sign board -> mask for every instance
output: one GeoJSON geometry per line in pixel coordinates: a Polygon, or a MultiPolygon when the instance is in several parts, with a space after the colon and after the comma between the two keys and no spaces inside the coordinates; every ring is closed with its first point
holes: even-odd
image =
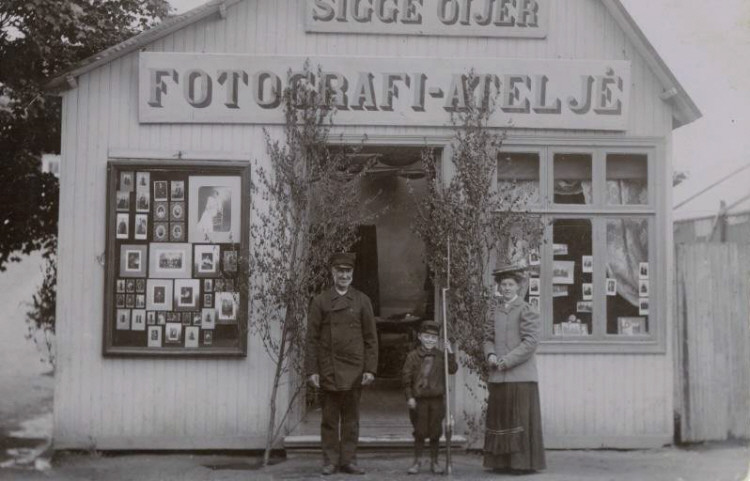
{"type": "Polygon", "coordinates": [[[550,9],[549,0],[306,0],[305,24],[307,32],[372,34],[463,36],[533,38],[546,38],[550,9]]]}
{"type": "Polygon", "coordinates": [[[333,96],[337,109],[334,122],[339,125],[451,126],[451,113],[464,109],[471,94],[480,102],[496,98],[496,108],[490,119],[490,126],[541,129],[627,130],[631,86],[629,61],[592,61],[533,59],[372,57],[368,58],[256,56],[227,54],[202,54],[141,52],[139,63],[139,121],[143,123],[186,123],[283,124],[282,91],[291,83],[304,81],[304,63],[309,60],[313,77],[309,79],[317,89],[326,90],[333,96]]]}

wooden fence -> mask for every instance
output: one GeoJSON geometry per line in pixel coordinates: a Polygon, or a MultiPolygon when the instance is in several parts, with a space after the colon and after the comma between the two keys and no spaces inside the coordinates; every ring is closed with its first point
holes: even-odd
{"type": "Polygon", "coordinates": [[[715,441],[750,437],[750,245],[708,243],[676,245],[675,304],[676,354],[675,358],[676,394],[675,407],[680,415],[679,442],[715,441]]]}

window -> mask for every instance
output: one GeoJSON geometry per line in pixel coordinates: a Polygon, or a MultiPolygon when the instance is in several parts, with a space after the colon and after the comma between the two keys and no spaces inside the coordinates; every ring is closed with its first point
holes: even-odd
{"type": "Polygon", "coordinates": [[[553,351],[559,346],[577,345],[581,350],[592,349],[597,352],[606,352],[615,346],[619,349],[658,349],[659,305],[648,305],[660,293],[659,274],[652,269],[657,220],[654,196],[652,170],[653,149],[607,148],[558,148],[551,146],[530,148],[515,147],[499,155],[497,186],[503,196],[522,191],[528,213],[542,218],[545,230],[538,254],[541,264],[530,269],[529,303],[538,305],[544,323],[543,331],[545,347],[553,351]]]}
{"type": "Polygon", "coordinates": [[[592,159],[590,154],[568,154],[556,153],[554,157],[554,203],[559,204],[592,204],[592,159]]]}

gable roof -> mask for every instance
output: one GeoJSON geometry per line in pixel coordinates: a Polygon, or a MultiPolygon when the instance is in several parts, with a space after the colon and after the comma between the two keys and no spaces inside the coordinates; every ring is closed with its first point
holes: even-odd
{"type": "MultiPolygon", "coordinates": [[[[52,91],[63,91],[77,86],[77,77],[156,41],[172,33],[213,15],[218,15],[223,19],[226,15],[226,9],[243,0],[211,0],[203,5],[179,15],[170,18],[158,25],[116,45],[83,60],[68,70],[52,79],[45,87],[52,91]]],[[[701,112],[644,34],[619,0],[600,0],[632,43],[662,84],[663,91],[660,97],[673,106],[673,129],[692,122],[702,117],[701,112]]]]}

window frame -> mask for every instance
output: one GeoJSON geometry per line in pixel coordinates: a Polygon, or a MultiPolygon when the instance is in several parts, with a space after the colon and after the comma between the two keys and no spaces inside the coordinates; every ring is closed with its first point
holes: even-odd
{"type": "MultiPolygon", "coordinates": [[[[537,153],[540,160],[539,184],[540,205],[528,205],[524,208],[530,214],[540,215],[545,225],[542,242],[540,246],[542,294],[540,300],[540,312],[543,322],[539,353],[568,353],[572,352],[593,353],[665,353],[666,349],[668,275],[665,271],[667,250],[659,245],[658,239],[665,239],[664,216],[665,194],[658,187],[665,183],[666,174],[657,168],[657,159],[664,163],[664,146],[655,140],[632,145],[628,142],[559,142],[539,140],[506,144],[499,151],[503,153],[537,153]],[[606,281],[606,266],[599,260],[607,256],[606,219],[623,217],[644,218],[648,220],[648,255],[650,282],[649,331],[647,335],[631,336],[607,334],[606,281]],[[562,337],[552,335],[552,220],[558,218],[571,218],[592,219],[592,254],[595,260],[592,281],[594,285],[594,309],[592,319],[592,331],[588,336],[562,337]],[[607,203],[607,154],[645,155],[647,163],[647,205],[615,205],[607,203]],[[555,204],[553,191],[554,183],[554,154],[590,154],[592,159],[592,204],[555,204]]],[[[496,175],[493,187],[497,187],[496,175]]]]}

